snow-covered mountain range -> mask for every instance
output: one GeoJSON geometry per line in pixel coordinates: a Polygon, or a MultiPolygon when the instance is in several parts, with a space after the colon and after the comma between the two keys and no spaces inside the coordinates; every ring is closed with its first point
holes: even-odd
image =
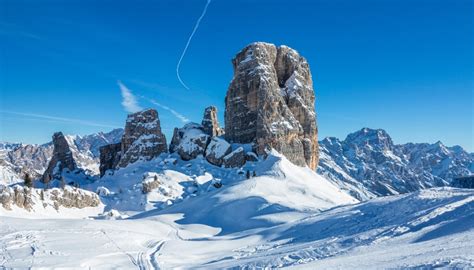
{"type": "MultiPolygon", "coordinates": [[[[320,160],[318,172],[346,192],[360,200],[365,200],[380,196],[399,194],[427,188],[450,185],[453,177],[474,174],[474,154],[466,152],[459,146],[448,147],[439,142],[433,144],[421,143],[394,144],[388,133],[381,129],[374,129],[365,128],[350,134],[343,140],[332,137],[326,138],[320,142],[320,160]]],[[[0,143],[0,170],[2,179],[0,183],[11,184],[22,181],[25,171],[38,178],[44,171],[52,154],[52,144],[51,142],[41,145],[33,145],[13,143],[0,143]]],[[[99,169],[99,148],[105,145],[119,142],[123,134],[123,129],[116,129],[106,133],[102,132],[85,136],[71,135],[65,135],[72,150],[79,167],[88,171],[94,175],[98,174],[99,169]]]]}
{"type": "MultiPolygon", "coordinates": [[[[9,143],[4,142],[0,144],[0,184],[12,184],[23,181],[25,173],[29,174],[34,178],[39,178],[45,170],[52,155],[53,150],[53,146],[51,142],[39,145],[35,144],[9,143]]],[[[89,135],[82,136],[76,135],[65,135],[66,139],[72,150],[79,167],[89,171],[93,174],[99,174],[99,148],[104,145],[119,142],[123,134],[123,129],[115,129],[109,132],[101,132],[89,135]]]]}
{"type": "MultiPolygon", "coordinates": [[[[310,169],[294,165],[283,156],[273,152],[266,159],[248,163],[242,168],[222,168],[212,165],[201,157],[188,161],[181,160],[177,154],[161,154],[158,158],[148,161],[139,161],[89,184],[83,182],[81,186],[86,190],[97,190],[103,204],[79,209],[60,206],[54,207],[62,191],[76,192],[70,186],[63,190],[56,188],[45,191],[43,200],[36,189],[32,193],[32,200],[37,203],[30,211],[13,205],[11,211],[0,207],[0,266],[7,268],[43,267],[48,268],[121,268],[156,269],[274,269],[288,267],[307,269],[352,269],[356,266],[364,269],[405,268],[422,269],[443,268],[468,269],[474,267],[473,245],[474,241],[472,212],[474,193],[469,189],[435,188],[402,195],[381,197],[361,203],[339,189],[333,184],[310,169]],[[143,186],[155,182],[159,184],[149,192],[143,192],[143,186]],[[245,170],[256,170],[257,177],[245,178],[245,170]]],[[[88,192],[79,190],[82,197],[91,196],[88,192]]]]}
{"type": "MultiPolygon", "coordinates": [[[[226,95],[225,128],[219,126],[216,106],[206,107],[201,123],[188,123],[182,128],[175,128],[170,142],[163,135],[158,110],[150,108],[128,114],[124,129],[84,136],[66,136],[61,132],[53,133],[53,142],[42,145],[0,143],[0,268],[117,268],[162,269],[272,269],[284,267],[312,269],[391,269],[474,268],[474,215],[474,191],[467,185],[447,187],[454,177],[472,174],[474,157],[459,147],[447,147],[440,143],[395,145],[386,131],[365,128],[349,135],[345,140],[327,138],[319,142],[311,74],[306,60],[290,47],[257,42],[244,49],[233,59],[234,77],[226,95]],[[30,174],[36,181],[23,181],[21,177],[30,174]]],[[[462,182],[474,180],[467,176],[462,182]]]]}
{"type": "Polygon", "coordinates": [[[320,160],[318,172],[342,189],[360,200],[366,200],[374,197],[406,193],[426,188],[450,185],[452,178],[474,174],[474,155],[463,150],[460,146],[448,147],[439,142],[433,144],[421,143],[394,144],[388,133],[381,129],[374,129],[364,128],[356,132],[349,134],[343,141],[333,137],[326,138],[320,142],[320,160]]]}

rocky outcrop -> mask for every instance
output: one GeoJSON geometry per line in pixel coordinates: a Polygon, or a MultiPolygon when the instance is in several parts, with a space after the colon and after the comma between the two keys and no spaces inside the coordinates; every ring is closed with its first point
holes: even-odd
{"type": "Polygon", "coordinates": [[[54,207],[57,211],[60,207],[71,208],[76,208],[95,207],[99,206],[101,202],[97,194],[92,192],[67,186],[63,189],[55,188],[47,190],[37,189],[19,186],[9,187],[0,184],[0,206],[10,211],[14,205],[15,206],[30,211],[38,208],[34,208],[40,206],[39,209],[43,209],[49,206],[54,207]]]}
{"type": "Polygon", "coordinates": [[[474,175],[469,176],[459,177],[453,179],[452,184],[452,186],[460,188],[473,189],[474,189],[474,175]]]}
{"type": "Polygon", "coordinates": [[[169,152],[172,153],[176,152],[179,145],[180,141],[183,136],[182,130],[180,134],[180,130],[182,129],[175,127],[173,131],[173,133],[171,141],[169,147],[169,152]]]}
{"type": "Polygon", "coordinates": [[[95,207],[99,206],[100,202],[98,195],[92,192],[80,189],[69,187],[63,189],[52,189],[49,193],[50,197],[53,202],[54,207],[57,211],[60,206],[67,208],[77,208],[81,209],[87,207],[95,207]]]}
{"type": "Polygon", "coordinates": [[[202,155],[204,156],[206,148],[210,140],[210,136],[203,132],[203,128],[201,125],[194,123],[187,123],[184,127],[179,129],[175,128],[172,140],[170,146],[170,152],[172,153],[177,152],[182,160],[188,160],[195,159],[197,156],[202,155]]]}
{"type": "Polygon", "coordinates": [[[206,149],[206,160],[210,163],[217,166],[221,166],[223,164],[224,158],[224,157],[232,152],[232,148],[230,144],[223,139],[217,137],[213,137],[210,142],[206,149]]]}
{"type": "Polygon", "coordinates": [[[210,106],[205,109],[203,119],[201,125],[202,123],[203,130],[206,134],[212,137],[216,136],[220,136],[224,133],[223,132],[219,125],[217,117],[217,108],[214,106],[210,106]]]}
{"type": "Polygon", "coordinates": [[[285,46],[277,47],[271,44],[258,42],[248,46],[238,53],[233,60],[234,74],[225,99],[226,106],[225,117],[225,138],[231,143],[254,143],[256,154],[264,155],[267,149],[273,148],[281,153],[294,163],[301,166],[307,165],[314,170],[318,165],[318,148],[316,118],[314,106],[315,98],[310,70],[307,61],[294,50],[285,46]]]}
{"type": "Polygon", "coordinates": [[[34,204],[31,195],[31,191],[33,190],[27,187],[18,186],[14,186],[13,188],[1,185],[0,186],[0,205],[6,209],[11,210],[13,205],[23,208],[27,210],[31,210],[34,204]]]}
{"type": "Polygon", "coordinates": [[[224,167],[231,168],[238,167],[242,167],[245,163],[246,161],[244,149],[241,147],[239,147],[227,155],[223,158],[223,163],[224,167]]]}
{"type": "Polygon", "coordinates": [[[161,185],[161,181],[158,179],[158,175],[156,175],[152,176],[154,177],[148,178],[142,181],[142,193],[145,194],[146,194],[157,188],[161,185]]]}
{"type": "Polygon", "coordinates": [[[106,171],[111,169],[115,169],[119,162],[121,157],[121,143],[117,143],[115,144],[111,144],[100,147],[100,168],[99,166],[100,174],[100,178],[104,175],[106,171]]]}
{"type": "Polygon", "coordinates": [[[71,172],[77,169],[76,163],[73,157],[73,154],[67,141],[65,137],[61,132],[58,132],[53,134],[53,144],[54,148],[53,151],[53,155],[46,170],[43,175],[42,182],[46,183],[50,181],[51,179],[60,178],[63,170],[66,169],[71,172]]]}
{"type": "Polygon", "coordinates": [[[162,133],[158,113],[155,109],[149,109],[128,115],[125,128],[124,134],[121,141],[121,156],[117,166],[120,167],[125,167],[129,164],[133,163],[140,159],[143,160],[150,160],[167,151],[167,145],[165,135],[162,133]]]}

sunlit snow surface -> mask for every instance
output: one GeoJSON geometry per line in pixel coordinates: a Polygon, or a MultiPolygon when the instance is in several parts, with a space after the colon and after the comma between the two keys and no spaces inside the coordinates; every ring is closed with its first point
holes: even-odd
{"type": "Polygon", "coordinates": [[[98,181],[80,186],[90,190],[99,189],[107,214],[86,219],[79,215],[74,219],[74,209],[61,209],[70,219],[57,219],[58,212],[49,216],[23,212],[18,219],[20,209],[0,211],[0,268],[55,267],[98,268],[191,268],[196,269],[300,267],[310,269],[337,269],[430,268],[436,267],[455,268],[474,268],[474,192],[470,190],[443,188],[431,189],[409,194],[374,199],[360,204],[327,181],[306,168],[297,167],[275,153],[266,160],[247,164],[243,170],[218,168],[201,159],[185,162],[163,157],[150,162],[138,162],[98,181]],[[141,181],[153,181],[160,180],[161,186],[146,195],[142,193],[141,181]],[[256,171],[257,177],[246,179],[245,170],[256,171]],[[222,188],[215,188],[213,183],[222,183],[222,188]]]}

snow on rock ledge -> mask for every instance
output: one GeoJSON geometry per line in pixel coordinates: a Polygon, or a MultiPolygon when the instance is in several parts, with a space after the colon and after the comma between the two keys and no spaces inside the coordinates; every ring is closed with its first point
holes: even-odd
{"type": "Polygon", "coordinates": [[[101,202],[97,194],[84,190],[67,186],[63,189],[56,188],[44,190],[19,186],[9,187],[0,185],[0,204],[7,212],[18,208],[23,209],[29,212],[43,212],[49,208],[58,211],[62,208],[75,208],[79,209],[88,208],[96,208],[100,206],[101,202]]]}
{"type": "Polygon", "coordinates": [[[121,143],[121,151],[122,155],[118,164],[119,167],[125,167],[129,164],[141,159],[146,160],[150,160],[167,151],[167,145],[165,135],[162,133],[158,113],[155,109],[149,109],[128,115],[124,134],[121,143]]]}
{"type": "Polygon", "coordinates": [[[187,123],[184,127],[179,129],[175,128],[170,146],[170,153],[177,152],[183,160],[190,160],[195,158],[200,155],[205,155],[206,147],[210,140],[210,136],[205,133],[202,126],[196,123],[187,123]]]}
{"type": "Polygon", "coordinates": [[[227,155],[223,158],[223,162],[224,166],[228,168],[241,167],[245,164],[246,160],[246,156],[243,147],[239,147],[227,155]]]}
{"type": "Polygon", "coordinates": [[[223,139],[217,137],[213,137],[211,141],[207,147],[206,152],[206,160],[210,163],[217,166],[221,166],[224,160],[225,156],[231,153],[232,149],[231,145],[226,141],[223,139]]]}

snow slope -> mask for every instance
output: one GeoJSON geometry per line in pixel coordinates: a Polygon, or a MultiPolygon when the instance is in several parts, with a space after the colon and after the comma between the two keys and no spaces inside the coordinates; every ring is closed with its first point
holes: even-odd
{"type": "Polygon", "coordinates": [[[274,152],[266,160],[254,162],[247,162],[243,168],[225,168],[215,166],[209,163],[201,156],[193,160],[187,161],[180,160],[177,154],[163,154],[150,161],[139,161],[128,166],[117,170],[96,181],[92,180],[76,179],[74,175],[64,174],[67,182],[78,182],[83,189],[94,191],[106,189],[106,194],[101,196],[101,200],[106,206],[106,211],[117,210],[121,213],[131,216],[150,210],[160,211],[176,204],[189,208],[210,201],[223,200],[229,202],[235,201],[244,196],[250,201],[254,198],[263,198],[259,207],[265,204],[280,204],[282,208],[289,207],[296,209],[301,212],[325,209],[336,205],[353,203],[357,201],[308,168],[304,168],[294,165],[278,153],[274,152]],[[147,193],[143,193],[143,184],[154,180],[155,176],[160,183],[159,187],[147,193]],[[246,170],[256,173],[257,177],[246,179],[246,170]],[[193,205],[189,206],[186,202],[192,198],[193,205]],[[217,188],[220,184],[223,188],[217,188]]]}
{"type": "MultiPolygon", "coordinates": [[[[448,188],[436,188],[409,194],[378,198],[364,203],[337,207],[321,212],[313,212],[296,219],[292,216],[285,222],[279,224],[260,226],[250,229],[237,220],[234,225],[224,221],[229,215],[238,216],[221,208],[229,201],[212,201],[200,206],[204,208],[221,209],[221,214],[209,219],[202,219],[201,213],[172,206],[165,212],[151,212],[125,220],[54,220],[46,219],[27,222],[23,219],[8,217],[0,218],[0,267],[51,267],[110,268],[115,267],[148,269],[160,267],[164,269],[178,268],[199,269],[293,267],[307,269],[345,269],[422,268],[428,269],[439,267],[465,269],[474,267],[474,219],[472,212],[474,205],[474,191],[448,188]],[[182,222],[188,218],[194,219],[196,223],[182,222]]],[[[272,210],[265,213],[259,213],[256,218],[279,212],[272,210]]],[[[195,198],[188,201],[191,206],[195,198]]]]}
{"type": "Polygon", "coordinates": [[[474,217],[472,213],[474,206],[474,191],[450,188],[433,188],[406,194],[379,198],[360,203],[333,183],[309,169],[296,166],[276,152],[271,152],[266,159],[247,163],[241,168],[222,168],[210,164],[202,156],[190,161],[182,161],[177,154],[163,154],[150,161],[140,160],[124,168],[109,172],[101,179],[80,174],[63,174],[66,183],[74,182],[83,189],[99,193],[103,205],[81,209],[57,209],[36,205],[34,211],[28,212],[20,208],[0,209],[0,268],[28,268],[33,267],[56,268],[116,268],[163,269],[184,268],[188,269],[269,268],[292,267],[310,269],[367,269],[425,267],[474,268],[474,217]],[[256,177],[246,178],[246,171],[255,172],[256,177]]]}

